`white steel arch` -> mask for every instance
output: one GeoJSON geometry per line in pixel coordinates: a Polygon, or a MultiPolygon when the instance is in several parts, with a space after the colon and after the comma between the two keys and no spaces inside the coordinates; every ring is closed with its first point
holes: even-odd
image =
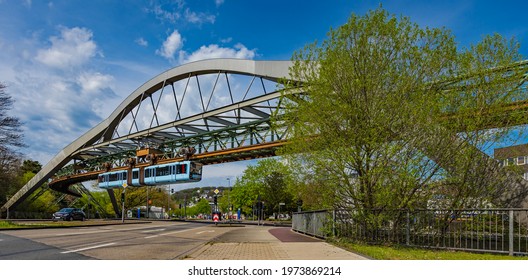
{"type": "MultiPolygon", "coordinates": [[[[171,69],[162,73],[143,84],[133,92],[111,113],[109,117],[81,136],[63,149],[56,155],[24,186],[0,209],[4,211],[15,206],[23,200],[49,179],[60,169],[70,162],[79,151],[83,149],[87,149],[95,143],[108,141],[111,140],[115,129],[123,119],[123,116],[127,115],[137,106],[152,94],[159,90],[168,84],[193,76],[218,73],[240,74],[254,76],[277,82],[282,79],[288,80],[289,76],[289,69],[292,64],[292,61],[261,61],[234,59],[213,59],[189,63],[171,69]]],[[[258,115],[258,110],[247,107],[247,111],[252,110],[258,115]]],[[[216,116],[218,123],[223,121],[216,116]]]]}

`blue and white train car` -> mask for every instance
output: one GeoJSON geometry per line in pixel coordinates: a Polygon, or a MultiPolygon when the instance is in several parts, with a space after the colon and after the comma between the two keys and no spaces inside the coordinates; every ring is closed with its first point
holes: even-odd
{"type": "Polygon", "coordinates": [[[165,164],[146,167],[144,169],[144,185],[154,185],[165,184],[178,183],[195,182],[201,180],[201,165],[193,162],[185,161],[183,162],[178,162],[165,164]]]}
{"type": "Polygon", "coordinates": [[[116,171],[103,173],[98,176],[98,185],[100,188],[107,189],[119,188],[123,186],[124,183],[127,183],[127,172],[126,170],[122,170],[120,171],[116,171]]]}
{"type": "Polygon", "coordinates": [[[171,184],[194,182],[200,181],[202,177],[202,164],[188,161],[184,161],[137,168],[131,169],[131,178],[127,178],[129,170],[116,171],[103,173],[99,175],[99,187],[104,189],[119,188],[125,183],[131,186],[135,186],[171,184]]]}

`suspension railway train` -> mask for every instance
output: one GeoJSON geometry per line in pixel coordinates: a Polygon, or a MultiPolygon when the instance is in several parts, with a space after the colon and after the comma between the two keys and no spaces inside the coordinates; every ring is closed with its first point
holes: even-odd
{"type": "Polygon", "coordinates": [[[178,162],[142,167],[134,168],[127,170],[114,171],[103,173],[98,176],[98,187],[105,189],[121,188],[125,183],[129,186],[137,187],[142,186],[196,182],[200,181],[202,176],[202,164],[189,161],[184,161],[182,162],[178,162]],[[131,172],[131,178],[129,178],[130,174],[131,172]]]}

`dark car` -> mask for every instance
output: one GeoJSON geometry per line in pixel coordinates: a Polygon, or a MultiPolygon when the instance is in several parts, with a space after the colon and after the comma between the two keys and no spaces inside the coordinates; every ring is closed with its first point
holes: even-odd
{"type": "Polygon", "coordinates": [[[76,208],[64,208],[54,213],[52,218],[54,221],[61,220],[68,221],[79,220],[83,221],[87,218],[86,217],[85,213],[80,209],[76,208]]]}

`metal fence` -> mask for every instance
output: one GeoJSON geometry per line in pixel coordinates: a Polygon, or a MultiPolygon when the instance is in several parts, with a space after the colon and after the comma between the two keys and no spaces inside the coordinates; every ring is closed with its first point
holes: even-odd
{"type": "Polygon", "coordinates": [[[330,222],[334,219],[328,217],[329,213],[333,213],[326,210],[321,210],[317,211],[313,211],[293,213],[292,220],[292,229],[299,232],[313,236],[321,238],[326,238],[327,234],[327,230],[326,229],[327,225],[334,225],[330,222]]]}
{"type": "Polygon", "coordinates": [[[528,255],[528,209],[487,209],[431,210],[377,210],[361,211],[352,209],[352,210],[328,210],[294,213],[292,227],[296,231],[323,238],[330,235],[349,238],[354,240],[378,244],[386,243],[407,245],[407,246],[484,252],[505,253],[512,255],[528,255]]]}

